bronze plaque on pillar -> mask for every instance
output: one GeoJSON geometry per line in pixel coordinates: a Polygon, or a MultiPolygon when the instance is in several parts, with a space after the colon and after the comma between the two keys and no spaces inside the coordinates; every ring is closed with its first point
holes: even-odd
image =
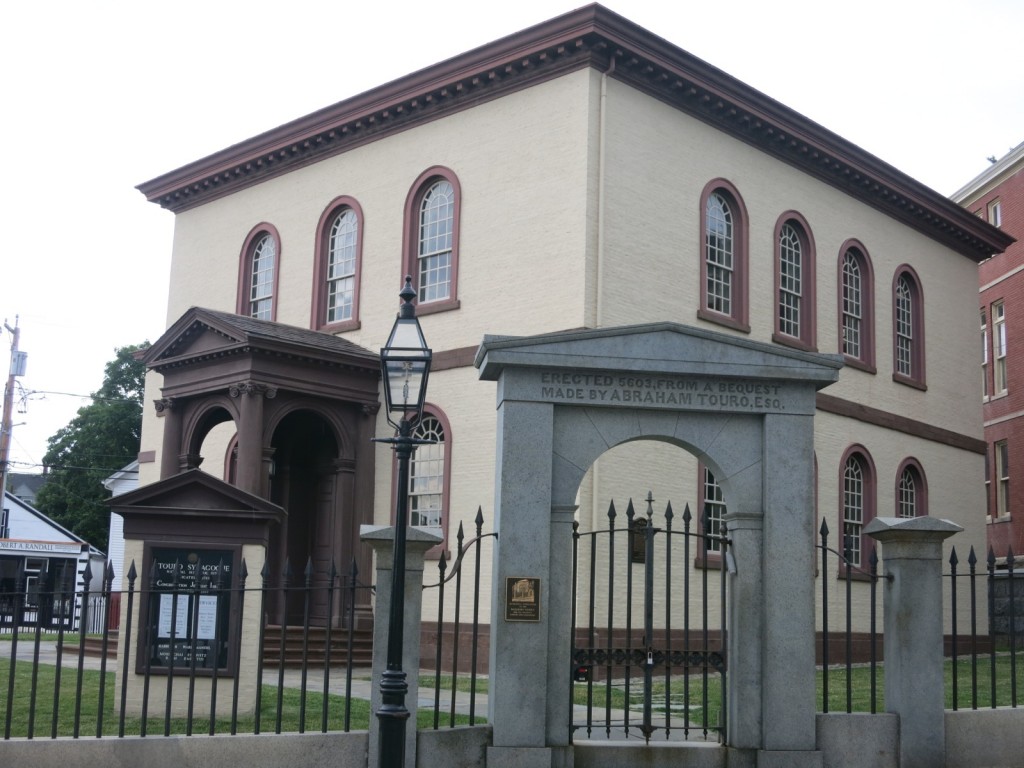
{"type": "Polygon", "coordinates": [[[540,620],[540,591],[541,587],[540,578],[534,577],[506,577],[505,622],[536,622],[540,620]]]}

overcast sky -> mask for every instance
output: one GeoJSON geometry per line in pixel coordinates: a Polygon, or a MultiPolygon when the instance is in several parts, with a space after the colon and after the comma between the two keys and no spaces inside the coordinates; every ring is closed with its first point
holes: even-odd
{"type": "MultiPolygon", "coordinates": [[[[18,383],[31,394],[14,415],[11,471],[38,471],[48,437],[69,421],[101,382],[103,367],[119,346],[157,339],[166,325],[166,292],[174,216],[142,198],[135,185],[292,119],[579,6],[576,0],[520,0],[506,4],[442,0],[426,3],[227,0],[173,1],[8,2],[0,13],[0,71],[2,75],[3,253],[0,276],[0,313],[9,324],[21,321],[21,349],[29,354],[27,374],[18,383]]],[[[1024,12],[1021,0],[862,0],[858,3],[733,0],[728,4],[674,0],[611,0],[603,4],[843,136],[943,194],[950,194],[986,168],[989,155],[1000,157],[1024,139],[1024,58],[1018,43],[1024,12]]],[[[2,359],[6,361],[12,335],[2,332],[2,359]]]]}

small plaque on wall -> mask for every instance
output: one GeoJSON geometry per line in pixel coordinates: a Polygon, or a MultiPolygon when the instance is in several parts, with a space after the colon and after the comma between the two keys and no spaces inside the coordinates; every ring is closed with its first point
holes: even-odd
{"type": "Polygon", "coordinates": [[[505,621],[510,622],[536,622],[540,620],[540,579],[533,577],[506,577],[506,586],[505,621]]]}

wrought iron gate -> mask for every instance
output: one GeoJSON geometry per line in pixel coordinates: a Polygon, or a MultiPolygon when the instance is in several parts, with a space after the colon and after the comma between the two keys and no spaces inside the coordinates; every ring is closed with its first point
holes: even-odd
{"type": "Polygon", "coordinates": [[[573,547],[573,667],[571,732],[574,739],[602,737],[609,739],[643,737],[648,743],[654,734],[673,740],[696,739],[724,741],[726,703],[726,573],[732,569],[726,527],[705,508],[700,531],[691,530],[692,520],[688,504],[682,516],[682,529],[675,528],[671,502],[657,521],[654,516],[652,496],[648,492],[645,515],[636,515],[631,500],[626,511],[627,526],[617,527],[615,505],[610,503],[607,530],[582,531],[574,524],[573,547]]]}

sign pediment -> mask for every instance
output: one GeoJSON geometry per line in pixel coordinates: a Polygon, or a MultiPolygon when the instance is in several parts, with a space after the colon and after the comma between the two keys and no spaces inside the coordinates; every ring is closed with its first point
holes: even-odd
{"type": "Polygon", "coordinates": [[[112,498],[106,502],[114,512],[126,518],[158,516],[181,518],[235,519],[249,521],[282,522],[286,516],[286,511],[281,507],[255,495],[251,494],[198,469],[193,469],[112,498]]]}

